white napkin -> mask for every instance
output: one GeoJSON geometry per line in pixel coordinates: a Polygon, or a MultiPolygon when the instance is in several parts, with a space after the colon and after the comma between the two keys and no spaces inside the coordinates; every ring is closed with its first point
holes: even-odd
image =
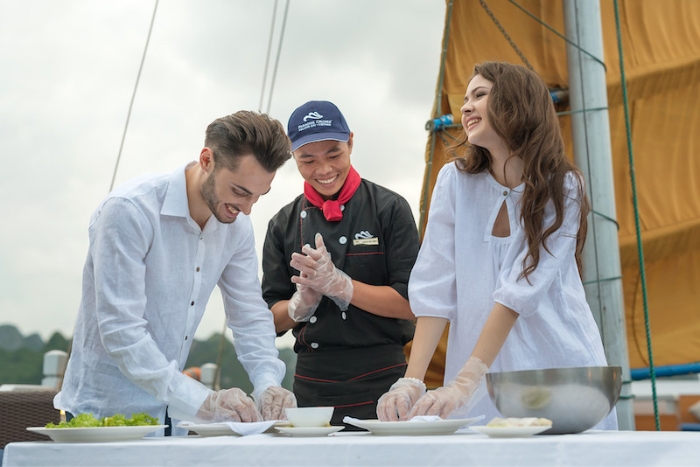
{"type": "Polygon", "coordinates": [[[432,415],[433,416],[427,415],[425,416],[415,416],[411,419],[407,421],[412,422],[430,422],[439,421],[443,420],[440,416],[432,415]]]}
{"type": "MultiPolygon", "coordinates": [[[[267,420],[269,421],[253,422],[223,422],[208,424],[211,425],[224,425],[228,427],[237,434],[244,436],[263,433],[279,421],[277,420],[267,420]]],[[[179,425],[185,427],[199,426],[198,425],[188,421],[181,421],[179,425]]]]}

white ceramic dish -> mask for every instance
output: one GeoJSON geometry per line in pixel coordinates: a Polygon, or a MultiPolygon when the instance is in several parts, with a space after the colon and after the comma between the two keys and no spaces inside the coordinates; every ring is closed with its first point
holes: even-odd
{"type": "Polygon", "coordinates": [[[280,432],[289,435],[299,437],[306,437],[325,436],[342,430],[346,427],[342,426],[318,427],[293,427],[289,426],[287,427],[276,427],[275,429],[280,432]]]}
{"type": "MultiPolygon", "coordinates": [[[[186,429],[194,432],[201,437],[226,436],[241,436],[241,434],[235,431],[226,423],[210,423],[204,424],[182,423],[177,425],[177,427],[186,429]]],[[[285,420],[275,422],[273,426],[289,426],[289,422],[285,420]]],[[[269,422],[251,422],[254,423],[266,424],[269,422]]],[[[265,432],[271,431],[269,428],[265,432]]]]}
{"type": "Polygon", "coordinates": [[[473,426],[469,428],[492,438],[517,438],[530,437],[539,433],[541,433],[551,428],[551,426],[537,426],[515,427],[500,427],[478,426],[473,426]]]}
{"type": "Polygon", "coordinates": [[[326,427],[330,422],[334,411],[334,407],[296,407],[294,408],[286,408],[285,413],[287,418],[291,424],[296,427],[326,427]]]}
{"type": "Polygon", "coordinates": [[[432,435],[445,435],[452,434],[460,428],[471,424],[484,417],[478,417],[466,419],[458,419],[438,420],[426,422],[420,421],[407,421],[385,422],[377,420],[356,420],[345,422],[369,430],[372,434],[381,436],[398,435],[411,435],[415,436],[432,435]]]}
{"type": "Polygon", "coordinates": [[[51,428],[39,427],[28,427],[27,430],[48,436],[55,442],[66,443],[79,443],[108,442],[137,440],[152,432],[166,428],[168,425],[147,425],[143,426],[126,426],[104,427],[51,428]]]}

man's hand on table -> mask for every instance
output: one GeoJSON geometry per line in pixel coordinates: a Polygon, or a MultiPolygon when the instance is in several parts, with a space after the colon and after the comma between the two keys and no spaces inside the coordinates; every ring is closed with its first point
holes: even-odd
{"type": "Polygon", "coordinates": [[[231,388],[211,393],[204,402],[197,413],[197,418],[209,422],[224,422],[228,421],[239,422],[253,422],[262,421],[261,416],[257,409],[254,401],[245,392],[238,388],[231,388]]]}
{"type": "Polygon", "coordinates": [[[296,396],[293,393],[279,386],[270,386],[258,397],[256,397],[256,405],[259,411],[262,415],[263,420],[281,420],[286,419],[285,408],[292,408],[297,406],[296,396]]]}

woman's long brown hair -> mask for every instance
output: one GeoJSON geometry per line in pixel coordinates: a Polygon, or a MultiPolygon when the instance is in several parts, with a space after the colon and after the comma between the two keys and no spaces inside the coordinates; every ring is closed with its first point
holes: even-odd
{"type": "MultiPolygon", "coordinates": [[[[488,118],[495,132],[505,143],[513,157],[519,157],[524,161],[523,180],[525,187],[521,201],[521,218],[528,242],[528,250],[520,277],[526,279],[537,268],[540,258],[541,247],[551,254],[546,244],[547,239],[562,226],[564,214],[564,182],[568,172],[575,172],[581,201],[579,228],[577,234],[575,258],[581,273],[581,255],[587,232],[587,218],[590,208],[589,202],[582,185],[583,178],[579,170],[566,158],[559,122],[549,90],[540,76],[522,66],[501,62],[483,62],[475,66],[472,77],[479,75],[493,83],[488,99],[488,118]],[[543,224],[546,205],[551,199],[556,213],[555,222],[544,230],[543,224]]],[[[468,143],[465,133],[462,139],[448,149],[454,156],[462,146],[466,147],[466,153],[453,157],[459,169],[472,175],[490,170],[492,158],[488,150],[468,143]]]]}

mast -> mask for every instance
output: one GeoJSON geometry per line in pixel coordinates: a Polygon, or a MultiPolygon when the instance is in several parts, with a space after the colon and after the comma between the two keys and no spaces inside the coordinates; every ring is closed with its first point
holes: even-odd
{"type": "Polygon", "coordinates": [[[621,366],[623,383],[620,399],[616,405],[620,430],[634,430],[634,416],[631,398],[631,382],[627,344],[616,214],[605,69],[603,55],[601,13],[599,0],[562,0],[567,39],[581,48],[567,44],[569,88],[574,156],[576,164],[583,172],[592,209],[588,222],[588,234],[583,253],[583,279],[588,302],[600,330],[609,366],[621,366]]]}

